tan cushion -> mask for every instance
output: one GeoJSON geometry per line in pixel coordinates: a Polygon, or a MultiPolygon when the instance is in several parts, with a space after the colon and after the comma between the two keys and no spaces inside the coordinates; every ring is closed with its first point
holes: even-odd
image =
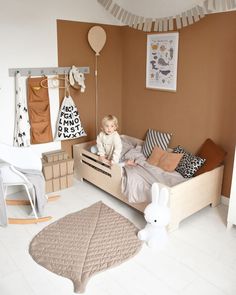
{"type": "Polygon", "coordinates": [[[225,157],[227,154],[221,147],[216,144],[210,139],[208,138],[203,144],[199,150],[196,155],[202,158],[205,158],[206,160],[205,164],[194,174],[197,175],[198,175],[211,170],[219,166],[224,161],[225,157]]]}
{"type": "Polygon", "coordinates": [[[183,156],[183,154],[171,153],[167,152],[156,146],[153,150],[152,153],[148,159],[147,162],[152,165],[159,167],[164,170],[170,172],[174,171],[183,156]]]}

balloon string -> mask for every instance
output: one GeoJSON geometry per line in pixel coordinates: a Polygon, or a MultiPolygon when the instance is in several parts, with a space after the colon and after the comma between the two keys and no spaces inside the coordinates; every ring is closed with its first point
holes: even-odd
{"type": "Polygon", "coordinates": [[[95,123],[96,133],[96,137],[98,134],[98,74],[97,70],[98,64],[97,55],[95,55],[95,123]]]}

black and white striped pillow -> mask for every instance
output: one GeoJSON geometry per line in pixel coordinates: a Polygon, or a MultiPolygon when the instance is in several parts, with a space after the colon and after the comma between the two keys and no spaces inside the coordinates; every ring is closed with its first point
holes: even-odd
{"type": "Polygon", "coordinates": [[[163,149],[163,150],[167,150],[172,134],[159,132],[152,129],[148,129],[148,130],[143,146],[142,151],[145,157],[148,158],[151,154],[154,147],[157,146],[163,149]]]}

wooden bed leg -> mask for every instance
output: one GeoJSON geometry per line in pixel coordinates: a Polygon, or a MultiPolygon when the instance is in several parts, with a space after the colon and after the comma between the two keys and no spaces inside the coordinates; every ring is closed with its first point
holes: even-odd
{"type": "Polygon", "coordinates": [[[211,203],[211,207],[213,207],[213,208],[218,206],[220,204],[220,200],[217,200],[211,203]]]}
{"type": "Polygon", "coordinates": [[[178,229],[179,227],[179,223],[172,223],[174,224],[169,224],[167,228],[167,230],[169,233],[174,231],[178,229]]]}
{"type": "Polygon", "coordinates": [[[227,222],[227,230],[229,230],[233,227],[233,223],[229,222],[227,222]]]}

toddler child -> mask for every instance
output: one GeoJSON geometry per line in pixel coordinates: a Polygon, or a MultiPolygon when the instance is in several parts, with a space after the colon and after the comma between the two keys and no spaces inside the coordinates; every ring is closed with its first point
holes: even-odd
{"type": "Polygon", "coordinates": [[[121,139],[117,131],[116,131],[118,127],[118,121],[116,117],[112,115],[106,115],[102,120],[102,130],[97,137],[97,140],[96,140],[99,158],[102,162],[106,164],[111,165],[115,163],[119,163],[120,158],[122,150],[122,144],[121,139]]]}

